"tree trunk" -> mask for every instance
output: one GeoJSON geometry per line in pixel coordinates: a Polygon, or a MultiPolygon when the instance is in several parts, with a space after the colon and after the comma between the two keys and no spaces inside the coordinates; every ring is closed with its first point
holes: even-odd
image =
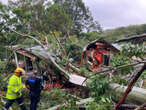
{"type": "MultiPolygon", "coordinates": [[[[133,87],[132,91],[129,93],[125,102],[136,104],[142,104],[146,102],[146,89],[135,87],[133,87]]],[[[113,95],[114,99],[114,100],[118,101],[123,95],[123,94],[125,91],[127,87],[128,86],[122,86],[118,84],[113,83],[111,84],[110,85],[110,89],[113,95]]]]}

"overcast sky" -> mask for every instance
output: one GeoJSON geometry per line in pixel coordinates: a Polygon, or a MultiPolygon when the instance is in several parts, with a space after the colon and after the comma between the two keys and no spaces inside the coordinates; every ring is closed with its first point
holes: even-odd
{"type": "MultiPolygon", "coordinates": [[[[82,0],[85,2],[86,6],[88,6],[94,17],[101,25],[104,29],[114,28],[122,26],[133,25],[138,24],[142,24],[146,23],[146,0],[82,0]]],[[[2,2],[7,3],[7,0],[0,0],[0,1],[4,1],[2,2]]]]}
{"type": "Polygon", "coordinates": [[[92,14],[97,21],[99,21],[99,22],[103,28],[113,28],[121,26],[133,25],[138,24],[142,24],[146,23],[146,0],[83,0],[89,8],[91,10],[92,14]]]}

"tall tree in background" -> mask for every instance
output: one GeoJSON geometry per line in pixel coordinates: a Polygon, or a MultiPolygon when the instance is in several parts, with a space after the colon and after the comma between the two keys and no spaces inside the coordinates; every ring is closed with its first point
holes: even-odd
{"type": "Polygon", "coordinates": [[[18,1],[13,1],[9,2],[9,6],[18,19],[19,23],[20,21],[23,27],[25,26],[28,28],[24,30],[27,30],[37,32],[42,32],[47,33],[51,30],[61,31],[64,34],[75,34],[79,35],[81,33],[85,31],[89,32],[94,31],[98,32],[102,32],[102,30],[98,22],[93,20],[93,16],[92,18],[91,13],[89,10],[82,1],[83,0],[54,0],[54,2],[50,2],[46,0],[16,0],[18,1]]]}
{"type": "Polygon", "coordinates": [[[57,4],[53,4],[53,2],[50,2],[46,0],[17,0],[15,3],[14,1],[8,2],[11,4],[9,5],[13,11],[14,15],[15,13],[16,15],[19,20],[23,25],[23,26],[26,25],[29,31],[44,33],[48,33],[53,30],[62,32],[64,34],[70,33],[72,26],[72,21],[68,15],[64,10],[63,7],[62,7],[57,4]]]}
{"type": "Polygon", "coordinates": [[[6,52],[5,46],[10,44],[11,45],[14,40],[15,42],[16,38],[17,35],[14,35],[14,33],[10,33],[9,29],[7,27],[11,26],[16,27],[14,26],[18,23],[16,19],[13,15],[8,7],[0,2],[0,62],[1,60],[1,59],[5,59],[7,55],[5,54],[6,52]]]}
{"type": "MultiPolygon", "coordinates": [[[[45,8],[44,4],[46,0],[19,0],[15,1],[11,1],[9,2],[9,6],[14,14],[15,14],[23,26],[26,26],[29,31],[38,32],[48,32],[49,28],[48,26],[49,26],[46,18],[47,14],[46,16],[45,8]]],[[[48,3],[47,5],[51,5],[51,2],[50,4],[48,3]]]]}
{"type": "Polygon", "coordinates": [[[61,31],[63,35],[67,35],[67,34],[71,33],[72,27],[73,27],[72,22],[72,21],[68,15],[67,13],[66,15],[66,13],[63,8],[64,7],[62,7],[57,4],[53,4],[49,9],[48,7],[47,15],[49,16],[47,16],[49,20],[48,22],[49,24],[50,30],[52,30],[61,31]]]}
{"type": "Polygon", "coordinates": [[[4,5],[0,2],[0,45],[5,45],[9,44],[15,40],[16,40],[16,35],[15,35],[11,32],[9,31],[8,27],[17,27],[15,26],[19,25],[19,23],[17,19],[11,11],[8,6],[4,5]]]}
{"type": "Polygon", "coordinates": [[[61,6],[62,6],[65,11],[69,16],[72,20],[74,26],[73,30],[73,34],[74,33],[78,35],[82,32],[85,31],[91,32],[92,31],[102,32],[102,31],[101,27],[97,21],[94,21],[90,11],[89,12],[89,8],[85,6],[85,4],[81,1],[83,0],[54,0],[54,2],[61,6]]]}

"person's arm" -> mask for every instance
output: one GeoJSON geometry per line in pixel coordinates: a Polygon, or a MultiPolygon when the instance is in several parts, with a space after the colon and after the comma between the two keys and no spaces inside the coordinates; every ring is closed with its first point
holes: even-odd
{"type": "Polygon", "coordinates": [[[28,80],[25,82],[25,85],[26,89],[30,90],[30,88],[28,80]]]}
{"type": "Polygon", "coordinates": [[[38,80],[40,85],[40,89],[43,90],[44,88],[42,84],[42,79],[40,77],[38,80]]]}

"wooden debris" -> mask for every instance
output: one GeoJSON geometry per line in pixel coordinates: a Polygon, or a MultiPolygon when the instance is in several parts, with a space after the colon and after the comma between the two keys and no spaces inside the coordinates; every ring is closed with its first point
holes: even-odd
{"type": "Polygon", "coordinates": [[[132,87],[133,87],[135,83],[141,75],[146,68],[146,62],[143,67],[141,69],[135,76],[131,81],[129,85],[128,86],[128,87],[125,92],[123,96],[120,100],[115,106],[114,109],[116,110],[119,106],[121,104],[124,102],[127,96],[132,89],[132,87]]]}
{"type": "Polygon", "coordinates": [[[35,61],[37,58],[33,55],[29,53],[25,50],[21,49],[16,50],[16,52],[20,54],[21,54],[30,58],[31,58],[31,60],[35,61]]]}
{"type": "Polygon", "coordinates": [[[55,32],[53,32],[53,34],[55,38],[57,41],[57,42],[59,45],[63,50],[63,55],[66,56],[66,52],[63,46],[60,42],[58,38],[57,37],[55,32]]]}

